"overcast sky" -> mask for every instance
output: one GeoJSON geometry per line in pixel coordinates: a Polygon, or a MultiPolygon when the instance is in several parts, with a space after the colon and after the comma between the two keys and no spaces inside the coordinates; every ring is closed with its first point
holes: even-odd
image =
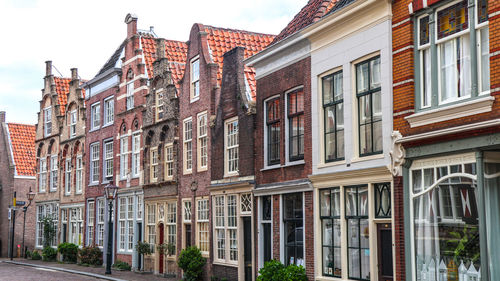
{"type": "MultiPolygon", "coordinates": [[[[124,20],[127,13],[135,13],[138,17],[138,29],[148,29],[152,26],[159,37],[183,41],[187,41],[191,27],[195,23],[273,34],[279,33],[300,9],[306,4],[308,0],[189,0],[90,0],[82,1],[60,0],[0,0],[0,31],[2,38],[0,46],[0,111],[6,111],[7,122],[35,124],[37,119],[46,60],[52,60],[53,64],[64,77],[70,77],[70,68],[77,67],[82,79],[92,79],[126,36],[126,26],[124,20]]],[[[57,71],[53,70],[54,75],[59,75],[57,71]]]]}

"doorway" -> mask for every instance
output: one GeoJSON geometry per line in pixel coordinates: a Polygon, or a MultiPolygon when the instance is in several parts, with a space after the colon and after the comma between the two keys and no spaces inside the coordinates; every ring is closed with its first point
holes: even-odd
{"type": "Polygon", "coordinates": [[[377,229],[378,261],[378,281],[393,281],[393,262],[392,239],[392,228],[390,223],[384,223],[382,224],[377,224],[377,229]]]}
{"type": "MultiPolygon", "coordinates": [[[[158,252],[159,258],[159,273],[162,274],[164,273],[164,253],[162,253],[158,252]]],[[[158,227],[159,227],[159,240],[157,244],[163,244],[164,242],[164,227],[163,223],[160,223],[158,227]]]]}
{"type": "Polygon", "coordinates": [[[191,240],[191,224],[185,224],[185,237],[186,241],[185,242],[185,246],[186,248],[191,246],[192,245],[191,240]]]}
{"type": "Polygon", "coordinates": [[[252,247],[251,226],[251,217],[242,217],[243,219],[244,233],[243,232],[244,246],[244,271],[245,281],[252,281],[252,247]]]}

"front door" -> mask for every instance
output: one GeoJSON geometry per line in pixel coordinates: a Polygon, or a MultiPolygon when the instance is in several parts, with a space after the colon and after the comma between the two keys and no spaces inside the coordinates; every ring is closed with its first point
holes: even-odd
{"type": "Polygon", "coordinates": [[[243,217],[244,233],[244,267],[245,281],[252,281],[252,248],[251,227],[251,217],[243,217]]]}
{"type": "Polygon", "coordinates": [[[378,250],[378,271],[379,281],[393,281],[393,262],[392,239],[392,234],[391,223],[385,224],[377,224],[378,250]]]}
{"type": "Polygon", "coordinates": [[[191,224],[185,224],[185,239],[186,239],[185,243],[186,248],[191,246],[192,245],[191,240],[191,224]]]}
{"type": "MultiPolygon", "coordinates": [[[[157,244],[163,244],[164,242],[164,226],[161,222],[159,225],[159,240],[157,244]]],[[[159,257],[159,272],[161,275],[164,271],[164,254],[162,253],[158,253],[159,257]]]]}

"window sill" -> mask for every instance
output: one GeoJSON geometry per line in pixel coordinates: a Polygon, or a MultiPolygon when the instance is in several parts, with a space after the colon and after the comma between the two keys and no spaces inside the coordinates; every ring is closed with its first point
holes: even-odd
{"type": "Polygon", "coordinates": [[[365,156],[359,156],[353,159],[352,159],[351,163],[354,163],[366,161],[379,159],[383,159],[384,157],[384,155],[382,151],[381,153],[365,156]]]}
{"type": "Polygon", "coordinates": [[[188,171],[184,171],[183,174],[183,175],[187,175],[192,174],[192,170],[186,170],[188,171]]]}
{"type": "Polygon", "coordinates": [[[267,166],[264,168],[260,169],[260,171],[264,171],[276,169],[281,168],[291,167],[293,166],[304,165],[305,163],[305,161],[303,160],[297,160],[299,161],[289,162],[283,165],[276,164],[278,165],[267,166]]]}
{"type": "Polygon", "coordinates": [[[317,167],[319,169],[331,167],[343,165],[347,164],[345,160],[338,160],[340,161],[335,161],[323,163],[318,164],[317,167]]]}
{"type": "Polygon", "coordinates": [[[93,183],[89,183],[88,186],[89,187],[94,186],[98,186],[99,184],[99,182],[91,182],[93,183]]]}
{"type": "Polygon", "coordinates": [[[103,128],[111,126],[115,123],[113,122],[112,122],[108,124],[104,124],[101,128],[103,128]]]}
{"type": "Polygon", "coordinates": [[[486,96],[484,97],[480,97],[475,99],[460,103],[440,108],[419,112],[406,117],[405,118],[409,123],[412,128],[440,122],[454,119],[478,114],[492,111],[492,106],[495,98],[491,96],[486,96]]]}
{"type": "Polygon", "coordinates": [[[89,133],[94,132],[100,130],[100,127],[95,127],[97,128],[91,128],[89,131],[89,133]]]}
{"type": "Polygon", "coordinates": [[[196,97],[191,99],[190,102],[191,103],[193,103],[199,100],[201,98],[198,96],[196,97]]]}
{"type": "Polygon", "coordinates": [[[224,266],[238,267],[238,264],[237,263],[233,263],[222,261],[215,260],[214,259],[213,264],[224,266]]]}

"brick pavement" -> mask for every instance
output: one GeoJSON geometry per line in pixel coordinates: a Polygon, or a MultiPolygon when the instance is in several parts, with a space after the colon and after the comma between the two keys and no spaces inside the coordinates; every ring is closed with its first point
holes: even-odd
{"type": "MultiPolygon", "coordinates": [[[[81,266],[76,264],[69,264],[54,262],[46,262],[39,260],[14,259],[15,262],[45,266],[69,270],[89,273],[101,275],[104,277],[105,269],[104,267],[81,266]]],[[[151,281],[171,281],[178,280],[181,278],[168,278],[154,275],[150,273],[139,273],[128,271],[120,271],[112,270],[112,274],[107,276],[118,279],[134,281],[146,280],[151,281]]],[[[1,261],[9,261],[3,258],[0,262],[0,280],[4,280],[1,276],[6,276],[7,271],[20,272],[13,269],[6,269],[9,267],[16,268],[20,268],[20,265],[7,264],[2,262],[1,261]],[[5,273],[1,271],[5,269],[5,273]]],[[[60,280],[104,280],[84,276],[67,273],[63,273],[72,276],[77,276],[69,279],[64,278],[60,280]]],[[[21,269],[28,268],[28,272],[39,271],[35,268],[26,266],[21,269]]],[[[12,279],[10,278],[5,280],[33,280],[31,279],[20,278],[12,279]]],[[[37,279],[37,281],[48,280],[59,280],[59,279],[37,279]]],[[[61,272],[57,272],[59,273],[64,274],[61,272]]]]}

